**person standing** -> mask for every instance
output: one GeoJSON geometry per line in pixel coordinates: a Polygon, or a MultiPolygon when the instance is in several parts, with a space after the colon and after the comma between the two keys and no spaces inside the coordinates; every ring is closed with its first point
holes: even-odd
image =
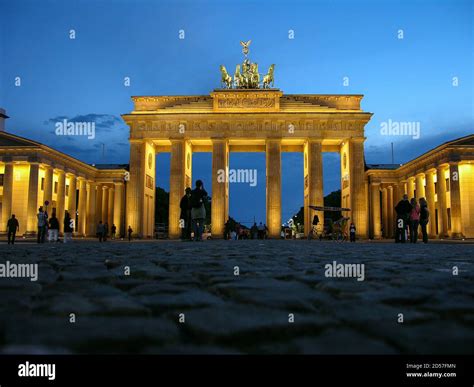
{"type": "Polygon", "coordinates": [[[112,224],[111,231],[111,237],[114,241],[116,237],[116,228],[115,224],[112,224]]]}
{"type": "Polygon", "coordinates": [[[97,236],[99,240],[99,242],[102,242],[104,238],[104,234],[105,228],[103,223],[101,222],[103,221],[99,221],[99,224],[97,226],[97,231],[96,229],[97,236]]]}
{"type": "Polygon", "coordinates": [[[204,221],[206,217],[205,202],[207,199],[207,193],[204,188],[202,180],[197,180],[195,189],[191,191],[191,216],[193,224],[194,238],[195,241],[202,241],[202,237],[203,231],[204,221]]]}
{"type": "Polygon", "coordinates": [[[410,204],[411,204],[410,219],[409,227],[410,235],[410,243],[417,243],[418,237],[418,229],[420,217],[420,207],[417,202],[416,198],[412,198],[410,204]]]}
{"type": "Polygon", "coordinates": [[[59,222],[56,216],[56,214],[53,210],[52,216],[49,220],[48,238],[48,242],[56,242],[58,241],[59,229],[59,222]]]}
{"type": "Polygon", "coordinates": [[[350,232],[350,242],[355,242],[356,240],[356,228],[354,223],[352,222],[351,222],[349,230],[350,232]]]}
{"type": "Polygon", "coordinates": [[[428,240],[427,225],[429,222],[429,213],[428,204],[425,198],[420,198],[419,203],[420,201],[420,220],[419,220],[421,227],[423,238],[423,242],[428,244],[428,240]]]}
{"type": "Polygon", "coordinates": [[[182,198],[180,202],[180,222],[184,222],[180,225],[181,229],[181,238],[184,242],[184,240],[190,240],[191,238],[191,193],[192,191],[190,187],[185,188],[185,194],[182,198]]]}
{"type": "Polygon", "coordinates": [[[405,243],[406,239],[406,231],[410,216],[410,213],[412,208],[408,199],[408,195],[404,194],[403,197],[396,206],[395,209],[397,216],[397,220],[395,238],[396,243],[402,242],[400,243],[405,243]]]}
{"type": "Polygon", "coordinates": [[[106,222],[105,221],[104,226],[103,241],[105,242],[107,240],[108,234],[109,229],[108,222],[106,222]]]}
{"type": "Polygon", "coordinates": [[[12,214],[11,218],[9,219],[7,223],[8,243],[13,245],[15,242],[16,232],[19,231],[19,223],[17,219],[16,218],[15,214],[12,214]]]}
{"type": "Polygon", "coordinates": [[[64,235],[64,243],[67,243],[72,241],[73,226],[72,221],[72,220],[68,211],[65,211],[65,215],[63,223],[64,235]]]}
{"type": "Polygon", "coordinates": [[[47,216],[45,212],[44,211],[42,206],[40,206],[38,211],[37,218],[37,226],[38,230],[37,239],[37,243],[44,243],[45,241],[47,222],[47,216]]]}
{"type": "Polygon", "coordinates": [[[128,231],[128,238],[129,242],[131,241],[132,237],[133,230],[132,229],[130,225],[129,224],[128,231]]]}

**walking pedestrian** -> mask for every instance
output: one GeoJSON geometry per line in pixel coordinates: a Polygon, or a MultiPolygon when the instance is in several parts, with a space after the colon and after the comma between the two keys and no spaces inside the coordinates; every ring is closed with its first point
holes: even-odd
{"type": "Polygon", "coordinates": [[[99,224],[97,225],[96,234],[99,240],[99,242],[102,242],[104,240],[104,236],[105,228],[103,223],[101,222],[103,221],[99,221],[99,224]]]}

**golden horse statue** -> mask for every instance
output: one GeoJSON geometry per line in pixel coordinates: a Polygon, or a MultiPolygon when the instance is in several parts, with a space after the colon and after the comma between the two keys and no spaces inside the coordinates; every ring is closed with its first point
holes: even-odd
{"type": "Polygon", "coordinates": [[[234,76],[234,86],[237,88],[243,88],[245,83],[245,81],[243,76],[241,73],[241,68],[240,64],[237,64],[234,76]]]}
{"type": "Polygon", "coordinates": [[[221,75],[221,85],[224,86],[229,89],[232,87],[232,78],[228,73],[225,67],[226,66],[221,65],[220,67],[221,75]]]}
{"type": "Polygon", "coordinates": [[[263,88],[269,88],[271,83],[271,87],[273,87],[274,83],[274,69],[275,65],[273,64],[272,64],[269,69],[267,74],[264,76],[263,81],[263,88]]]}
{"type": "Polygon", "coordinates": [[[256,63],[251,63],[250,68],[250,88],[259,88],[260,79],[260,75],[258,71],[258,64],[256,63]]]}

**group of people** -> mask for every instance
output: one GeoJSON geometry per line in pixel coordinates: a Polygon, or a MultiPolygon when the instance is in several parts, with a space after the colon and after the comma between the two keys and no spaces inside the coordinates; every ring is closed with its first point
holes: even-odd
{"type": "Polygon", "coordinates": [[[428,242],[427,224],[429,223],[429,214],[428,205],[426,199],[422,197],[418,202],[416,198],[408,199],[408,195],[405,194],[400,202],[396,205],[395,209],[397,216],[395,239],[395,243],[405,243],[408,238],[409,238],[410,243],[417,243],[419,229],[420,225],[424,244],[428,242]]]}
{"type": "Polygon", "coordinates": [[[206,212],[205,203],[209,200],[208,195],[201,180],[197,180],[194,189],[188,187],[185,189],[185,193],[180,202],[180,226],[182,231],[181,239],[191,241],[191,240],[198,241],[202,241],[204,227],[204,223],[206,216],[206,212]],[[192,236],[192,231],[193,233],[193,239],[192,236]]]}
{"type": "MultiPolygon", "coordinates": [[[[56,215],[54,209],[50,218],[46,210],[41,205],[38,210],[37,219],[37,243],[44,243],[47,235],[48,242],[59,242],[59,236],[60,222],[56,215]]],[[[64,237],[64,243],[72,242],[72,234],[74,230],[74,223],[70,216],[69,212],[66,209],[63,221],[64,237]]]]}

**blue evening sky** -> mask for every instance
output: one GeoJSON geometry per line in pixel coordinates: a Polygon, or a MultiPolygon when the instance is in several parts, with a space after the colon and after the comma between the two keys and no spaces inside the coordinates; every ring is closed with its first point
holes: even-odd
{"type": "MultiPolygon", "coordinates": [[[[362,108],[375,114],[366,127],[366,162],[371,163],[390,163],[390,142],[395,146],[395,162],[405,162],[445,141],[473,133],[473,2],[468,0],[424,1],[335,1],[167,1],[113,0],[42,1],[0,0],[0,104],[11,118],[7,122],[7,131],[40,141],[87,162],[128,163],[128,128],[119,116],[132,110],[130,95],[207,94],[219,85],[219,64],[233,70],[242,59],[239,41],[251,39],[250,56],[264,72],[271,63],[276,63],[275,86],[287,93],[364,94],[362,108]],[[54,123],[62,117],[79,120],[95,120],[97,127],[96,139],[58,137],[54,133],[54,123]],[[380,124],[389,120],[416,122],[421,124],[421,138],[381,135],[380,124]],[[124,77],[131,77],[131,86],[124,87],[124,77]],[[76,39],[70,39],[70,29],[75,29],[76,39]],[[179,40],[179,30],[184,30],[185,38],[179,40]],[[294,30],[294,39],[289,39],[289,30],[294,30]],[[21,85],[15,86],[16,77],[20,77],[21,85]],[[403,39],[398,39],[399,30],[403,30],[403,39]],[[344,77],[348,77],[349,85],[343,85],[344,77]]],[[[265,220],[265,154],[231,154],[231,168],[254,168],[258,170],[258,184],[254,188],[244,184],[231,184],[230,212],[238,221],[265,220]]],[[[303,166],[301,154],[287,153],[282,155],[282,212],[284,221],[298,211],[303,201],[303,166]]],[[[324,192],[328,193],[340,187],[339,155],[324,154],[324,192]]],[[[193,179],[202,178],[209,189],[211,185],[211,154],[193,155],[193,179]]],[[[169,190],[169,153],[157,156],[157,185],[169,190]]]]}

